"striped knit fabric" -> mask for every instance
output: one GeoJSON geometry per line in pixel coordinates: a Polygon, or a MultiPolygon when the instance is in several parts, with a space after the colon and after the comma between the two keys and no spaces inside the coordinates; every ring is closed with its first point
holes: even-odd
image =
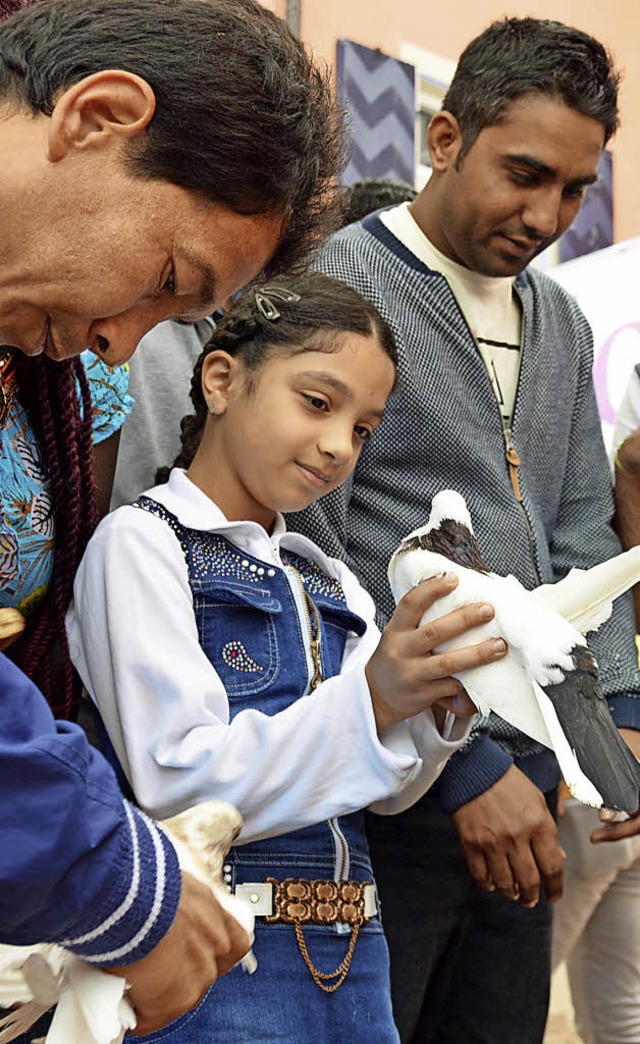
{"type": "MultiPolygon", "coordinates": [[[[525,317],[523,359],[513,421],[513,439],[521,458],[522,506],[516,501],[509,477],[499,409],[480,353],[444,277],[426,268],[374,215],[341,231],[330,240],[316,264],[322,270],[351,284],[376,304],[395,332],[400,357],[399,388],[388,404],[383,423],[363,451],[352,481],[299,514],[288,516],[289,527],[305,532],[330,554],[344,558],[376,600],[383,625],[394,609],[386,574],[389,557],[404,536],[427,520],[432,496],[443,488],[455,488],[466,497],[484,558],[496,573],[516,575],[527,588],[559,579],[573,567],[586,568],[620,551],[611,523],[613,504],[610,477],[592,385],[592,340],[590,328],[573,299],[553,281],[529,269],[515,282],[525,317]]],[[[558,781],[557,763],[551,753],[493,715],[479,721],[467,746],[451,759],[440,782],[443,803],[451,810],[487,788],[504,773],[513,760],[544,790],[558,781]]],[[[631,597],[618,599],[612,619],[589,639],[598,656],[603,682],[619,725],[640,725],[640,678],[636,661],[631,597]]]]}

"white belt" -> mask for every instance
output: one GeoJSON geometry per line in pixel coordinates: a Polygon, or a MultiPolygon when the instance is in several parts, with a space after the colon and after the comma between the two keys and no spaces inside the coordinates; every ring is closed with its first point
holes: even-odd
{"type": "MultiPolygon", "coordinates": [[[[236,885],[234,891],[236,895],[248,902],[256,916],[273,916],[273,884],[263,882],[257,883],[245,883],[236,885]]],[[[374,884],[366,884],[363,889],[364,907],[364,913],[367,918],[375,917],[377,912],[376,890],[374,884]]]]}

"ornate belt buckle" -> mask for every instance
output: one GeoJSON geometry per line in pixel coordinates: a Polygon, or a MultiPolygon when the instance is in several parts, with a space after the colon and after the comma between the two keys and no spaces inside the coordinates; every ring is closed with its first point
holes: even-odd
{"type": "Polygon", "coordinates": [[[347,923],[351,925],[367,924],[371,918],[365,916],[364,883],[352,881],[316,881],[288,878],[281,881],[267,877],[267,883],[273,887],[273,914],[264,919],[270,923],[280,922],[291,924],[303,924],[312,922],[318,924],[347,923]]]}
{"type": "Polygon", "coordinates": [[[289,878],[281,881],[268,877],[265,882],[273,888],[273,914],[264,918],[267,923],[279,922],[294,925],[299,949],[316,985],[325,992],[334,993],[344,981],[348,972],[361,926],[368,923],[370,918],[365,915],[365,883],[352,881],[313,881],[289,878]],[[323,973],[313,964],[302,929],[303,923],[332,924],[337,922],[350,924],[352,928],[350,942],[345,956],[333,973],[323,973]]]}

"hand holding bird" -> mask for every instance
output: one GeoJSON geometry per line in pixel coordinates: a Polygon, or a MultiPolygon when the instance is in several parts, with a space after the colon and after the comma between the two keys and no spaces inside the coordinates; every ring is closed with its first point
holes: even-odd
{"type": "Polygon", "coordinates": [[[461,685],[451,676],[478,664],[493,662],[507,651],[503,641],[495,638],[475,646],[465,646],[467,632],[492,618],[493,610],[490,605],[481,604],[458,606],[452,612],[442,615],[441,600],[452,593],[458,582],[454,575],[433,577],[429,582],[407,591],[399,602],[395,612],[382,634],[379,645],[369,661],[365,671],[371,695],[377,727],[380,734],[393,725],[439,703],[456,714],[468,715],[476,710],[465,697],[461,685]],[[438,654],[437,647],[457,640],[455,651],[438,654]],[[437,624],[425,623],[427,616],[430,620],[437,619],[437,624]]]}

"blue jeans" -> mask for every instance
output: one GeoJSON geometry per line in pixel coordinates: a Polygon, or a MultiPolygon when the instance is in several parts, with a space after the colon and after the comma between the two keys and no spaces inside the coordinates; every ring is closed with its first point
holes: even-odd
{"type": "Polygon", "coordinates": [[[551,907],[544,896],[533,910],[477,888],[470,877],[455,827],[432,791],[409,810],[395,817],[367,816],[367,832],[391,960],[392,996],[396,1023],[404,1044],[541,1044],[547,1016],[550,983],[551,907]]]}
{"type": "MultiPolygon", "coordinates": [[[[361,932],[356,944],[350,969],[343,984],[332,994],[325,993],[316,984],[302,958],[292,926],[257,924],[254,951],[258,961],[258,970],[251,976],[238,966],[216,983],[195,1010],[181,1017],[164,1029],[148,1036],[124,1038],[132,1044],[161,1041],[167,1044],[258,1044],[274,1042],[281,1044],[398,1044],[398,1035],[393,1022],[389,987],[388,952],[379,922],[375,919],[361,932]]],[[[324,926],[305,925],[304,933],[311,959],[319,971],[332,972],[347,952],[350,936],[324,926]]]]}

